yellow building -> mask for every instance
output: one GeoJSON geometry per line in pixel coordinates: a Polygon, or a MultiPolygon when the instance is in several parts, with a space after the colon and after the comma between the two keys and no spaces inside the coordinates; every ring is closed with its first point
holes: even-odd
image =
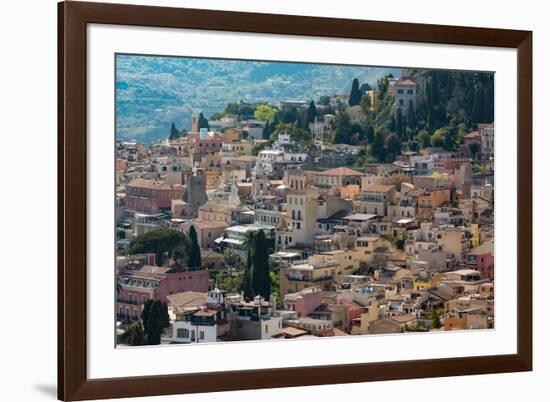
{"type": "Polygon", "coordinates": [[[279,272],[280,286],[280,296],[283,297],[287,294],[301,291],[306,288],[314,287],[322,289],[327,289],[331,284],[339,269],[339,263],[328,258],[306,261],[298,261],[290,266],[281,268],[279,272]]]}
{"type": "Polygon", "coordinates": [[[237,128],[228,128],[223,131],[223,134],[224,142],[227,142],[240,141],[242,138],[244,130],[237,128]]]}
{"type": "Polygon", "coordinates": [[[338,262],[339,266],[337,272],[338,275],[347,275],[352,274],[359,269],[360,262],[359,259],[359,250],[335,250],[333,251],[322,252],[314,254],[310,257],[310,262],[316,262],[326,260],[327,258],[338,262]]]}
{"type": "Polygon", "coordinates": [[[419,291],[423,289],[428,289],[432,288],[432,284],[431,280],[424,280],[418,279],[413,282],[413,288],[415,291],[419,291]]]}
{"type": "Polygon", "coordinates": [[[372,321],[378,320],[380,314],[380,310],[377,302],[373,300],[372,304],[366,307],[366,312],[361,314],[359,318],[352,319],[351,335],[364,335],[369,333],[369,326],[372,321]]]}
{"type": "Polygon", "coordinates": [[[358,258],[360,263],[368,263],[372,261],[374,253],[374,250],[381,247],[385,247],[389,250],[392,246],[392,243],[376,234],[368,235],[357,238],[355,245],[356,249],[358,252],[358,258]]]}
{"type": "Polygon", "coordinates": [[[471,247],[474,248],[478,247],[480,244],[480,234],[478,224],[472,224],[471,223],[470,228],[471,238],[470,236],[471,247]]]}

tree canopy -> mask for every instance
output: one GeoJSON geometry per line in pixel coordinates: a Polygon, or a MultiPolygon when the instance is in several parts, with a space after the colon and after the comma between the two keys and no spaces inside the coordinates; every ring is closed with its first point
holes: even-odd
{"type": "Polygon", "coordinates": [[[277,113],[278,109],[274,107],[268,105],[262,104],[264,105],[258,105],[255,110],[254,113],[254,118],[261,121],[272,121],[277,113]]]}
{"type": "Polygon", "coordinates": [[[155,253],[157,263],[160,267],[163,264],[165,257],[176,257],[177,253],[185,252],[188,246],[188,238],[182,232],[172,229],[167,229],[163,228],[148,232],[133,239],[128,248],[128,252],[131,254],[150,253],[155,253]]]}
{"type": "Polygon", "coordinates": [[[141,322],[137,322],[129,325],[127,329],[120,337],[120,342],[126,344],[130,346],[136,346],[147,345],[148,341],[147,337],[145,333],[141,322]]]}
{"type": "Polygon", "coordinates": [[[311,142],[311,131],[300,128],[293,124],[289,123],[279,123],[276,128],[271,137],[274,140],[278,138],[280,133],[285,133],[289,134],[292,140],[296,142],[305,147],[307,147],[311,142]]]}

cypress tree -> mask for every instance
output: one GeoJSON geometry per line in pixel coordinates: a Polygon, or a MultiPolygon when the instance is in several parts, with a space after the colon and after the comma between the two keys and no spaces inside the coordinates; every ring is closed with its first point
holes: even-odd
{"type": "Polygon", "coordinates": [[[401,153],[401,141],[398,136],[394,134],[390,134],[388,137],[387,142],[387,151],[395,157],[401,153]]]}
{"type": "Polygon", "coordinates": [[[199,269],[201,266],[201,253],[197,238],[197,233],[193,225],[190,228],[189,234],[191,242],[190,250],[188,260],[188,267],[192,270],[199,269]]]}
{"type": "Polygon", "coordinates": [[[198,123],[198,127],[199,129],[204,128],[209,129],[209,123],[208,121],[204,116],[202,112],[199,115],[198,123]]]}
{"type": "Polygon", "coordinates": [[[403,138],[405,129],[404,131],[403,117],[400,108],[397,108],[396,113],[396,131],[397,135],[399,138],[403,138]]]}
{"type": "Polygon", "coordinates": [[[359,88],[359,83],[356,77],[352,82],[352,86],[348,102],[350,106],[354,106],[359,105],[361,100],[362,94],[359,88]]]}
{"type": "Polygon", "coordinates": [[[414,107],[411,105],[410,104],[407,110],[407,118],[406,125],[412,130],[414,130],[416,127],[416,113],[414,107]]]}
{"type": "Polygon", "coordinates": [[[474,123],[482,123],[484,119],[484,106],[485,102],[484,97],[484,91],[481,89],[477,89],[475,92],[474,98],[471,115],[471,121],[474,123]]]}
{"type": "Polygon", "coordinates": [[[150,299],[148,300],[147,300],[143,307],[141,315],[141,318],[145,332],[147,333],[148,327],[148,320],[152,305],[154,301],[150,299]]]}
{"type": "Polygon", "coordinates": [[[173,122],[170,129],[170,134],[169,139],[177,139],[181,137],[181,134],[176,127],[174,122],[173,122]]]}
{"type": "Polygon", "coordinates": [[[349,144],[350,142],[351,133],[352,129],[350,119],[347,113],[343,112],[339,112],[336,117],[335,124],[334,139],[334,143],[339,144],[349,144]]]}
{"type": "Polygon", "coordinates": [[[314,100],[311,100],[307,111],[307,119],[306,117],[307,124],[312,123],[315,121],[316,113],[316,107],[313,101],[314,100]]]}
{"type": "Polygon", "coordinates": [[[270,124],[269,120],[267,120],[262,132],[262,138],[265,139],[269,139],[271,134],[270,124]]]}
{"type": "Polygon", "coordinates": [[[170,318],[168,312],[168,306],[166,302],[163,302],[162,317],[162,323],[164,329],[170,325],[170,318]]]}
{"type": "Polygon", "coordinates": [[[379,131],[375,133],[374,138],[372,145],[372,153],[375,158],[380,162],[384,162],[385,161],[386,151],[384,142],[384,136],[382,132],[379,131]]]}
{"type": "Polygon", "coordinates": [[[254,237],[253,267],[252,274],[252,281],[254,293],[261,295],[264,299],[269,300],[271,293],[271,279],[269,273],[269,256],[264,230],[259,230],[254,237]]]}
{"type": "Polygon", "coordinates": [[[270,132],[270,137],[267,139],[271,138],[271,135],[276,131],[277,127],[280,123],[279,114],[281,112],[277,112],[274,117],[272,122],[271,122],[269,130],[270,132]]]}
{"type": "Polygon", "coordinates": [[[366,139],[368,143],[372,143],[374,140],[374,129],[372,125],[368,125],[368,126],[366,130],[366,139]]]}
{"type": "Polygon", "coordinates": [[[252,265],[254,242],[254,232],[250,233],[247,233],[247,254],[245,268],[243,275],[242,286],[243,296],[246,301],[252,300],[254,297],[253,281],[252,274],[252,265]]]}
{"type": "Polygon", "coordinates": [[[167,312],[166,304],[158,300],[151,303],[149,310],[144,321],[144,327],[147,338],[149,344],[152,345],[160,344],[162,332],[165,327],[167,312]]]}

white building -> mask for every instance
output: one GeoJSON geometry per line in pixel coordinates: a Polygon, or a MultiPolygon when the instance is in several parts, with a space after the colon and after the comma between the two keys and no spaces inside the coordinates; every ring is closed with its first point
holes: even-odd
{"type": "Polygon", "coordinates": [[[411,164],[414,169],[415,174],[419,176],[431,176],[433,172],[433,167],[434,163],[431,156],[414,156],[410,158],[411,164]]]}
{"type": "Polygon", "coordinates": [[[279,164],[284,165],[300,165],[305,163],[308,158],[308,154],[299,150],[294,141],[291,140],[290,135],[281,133],[277,142],[274,143],[271,149],[262,150],[259,154],[257,163],[259,164],[265,173],[270,174],[275,171],[275,165],[279,164]]]}
{"type": "Polygon", "coordinates": [[[402,114],[405,115],[409,107],[416,109],[417,91],[416,87],[416,83],[409,79],[402,80],[396,81],[390,86],[390,90],[394,93],[394,104],[395,110],[400,109],[402,114]]]}
{"type": "Polygon", "coordinates": [[[188,311],[178,314],[173,324],[173,332],[172,341],[179,343],[196,343],[217,342],[219,336],[228,333],[230,328],[226,310],[224,304],[224,292],[215,289],[207,293],[206,302],[206,306],[199,308],[192,308],[188,311]]]}
{"type": "Polygon", "coordinates": [[[236,307],[237,333],[238,340],[260,340],[271,339],[281,333],[282,329],[282,316],[274,310],[274,301],[266,301],[262,296],[256,296],[252,302],[241,301],[236,307]]]}

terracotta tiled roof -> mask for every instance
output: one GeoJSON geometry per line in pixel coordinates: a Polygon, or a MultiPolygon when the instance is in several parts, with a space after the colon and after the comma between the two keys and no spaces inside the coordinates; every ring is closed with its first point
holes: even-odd
{"type": "Polygon", "coordinates": [[[282,328],[281,332],[286,335],[295,337],[303,335],[308,334],[308,332],[304,330],[298,328],[290,327],[285,327],[283,328],[282,328]]]}
{"type": "Polygon", "coordinates": [[[200,307],[206,303],[206,293],[202,292],[187,291],[181,292],[166,296],[168,300],[172,306],[179,307],[200,307]]]}
{"type": "Polygon", "coordinates": [[[395,83],[395,85],[404,86],[416,86],[416,83],[413,81],[409,79],[404,79],[406,80],[401,80],[395,83]]]}
{"type": "Polygon", "coordinates": [[[390,318],[392,320],[399,323],[406,323],[415,319],[416,318],[414,314],[401,314],[403,315],[394,316],[390,318]]]}
{"type": "Polygon", "coordinates": [[[181,185],[177,185],[172,186],[166,183],[159,181],[145,180],[147,179],[138,178],[131,181],[128,185],[128,187],[146,188],[158,190],[172,189],[174,188],[181,187],[181,185]]]}
{"type": "Polygon", "coordinates": [[[341,176],[360,176],[363,174],[362,173],[352,169],[345,167],[340,167],[332,169],[331,169],[321,172],[318,173],[322,175],[341,176]]]}

